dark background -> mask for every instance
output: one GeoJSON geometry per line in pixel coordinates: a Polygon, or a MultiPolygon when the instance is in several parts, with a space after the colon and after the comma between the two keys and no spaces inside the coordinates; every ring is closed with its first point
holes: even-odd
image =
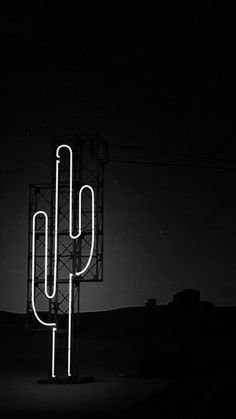
{"type": "Polygon", "coordinates": [[[171,300],[174,293],[184,288],[196,288],[200,290],[202,299],[213,301],[216,305],[234,305],[236,297],[235,274],[236,270],[235,253],[236,234],[235,199],[236,152],[235,145],[235,27],[233,11],[205,6],[201,8],[162,8],[150,10],[146,7],[131,9],[110,7],[109,3],[99,3],[99,8],[45,8],[36,6],[31,8],[1,8],[1,89],[0,93],[1,141],[1,188],[0,309],[24,313],[26,302],[27,219],[28,211],[28,183],[49,181],[51,173],[51,150],[52,136],[59,134],[99,134],[111,145],[118,144],[137,148],[109,147],[110,160],[126,160],[140,162],[155,162],[156,165],[109,162],[105,170],[105,283],[84,285],[82,289],[82,311],[90,311],[129,306],[143,305],[147,297],[157,297],[157,304],[165,304],[171,300]],[[160,152],[141,150],[136,148],[154,149],[160,152]]]}

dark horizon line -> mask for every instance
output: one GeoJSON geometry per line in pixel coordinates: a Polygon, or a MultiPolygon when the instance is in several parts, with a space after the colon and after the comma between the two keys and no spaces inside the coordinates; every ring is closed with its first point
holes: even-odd
{"type": "MultiPolygon", "coordinates": [[[[234,305],[216,305],[213,303],[209,301],[201,300],[199,304],[194,305],[188,304],[190,305],[179,304],[172,301],[166,304],[157,304],[153,306],[148,306],[144,305],[140,306],[130,306],[118,307],[105,310],[83,311],[82,311],[78,314],[84,314],[103,313],[112,312],[116,311],[132,309],[139,309],[152,310],[156,308],[160,308],[174,306],[179,308],[192,307],[194,308],[200,306],[205,303],[211,304],[212,308],[221,309],[236,309],[236,304],[234,305]]],[[[4,310],[0,310],[0,316],[3,314],[25,316],[28,314],[25,312],[15,312],[4,310]]],[[[38,313],[48,313],[48,311],[38,311],[38,313]]]]}

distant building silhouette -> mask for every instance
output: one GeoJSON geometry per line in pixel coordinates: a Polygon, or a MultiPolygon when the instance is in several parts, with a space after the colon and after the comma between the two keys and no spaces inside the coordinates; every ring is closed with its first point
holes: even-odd
{"type": "Polygon", "coordinates": [[[208,309],[214,307],[214,303],[206,301],[201,301],[200,298],[200,291],[199,291],[195,289],[185,289],[175,294],[173,298],[173,301],[169,303],[169,304],[181,309],[183,308],[200,309],[208,309]]]}
{"type": "Polygon", "coordinates": [[[156,307],[156,298],[150,298],[146,300],[145,307],[149,308],[153,308],[156,307]]]}
{"type": "Polygon", "coordinates": [[[198,290],[192,289],[185,289],[175,294],[173,298],[173,304],[177,304],[178,306],[187,307],[195,307],[199,306],[200,302],[200,293],[198,290]]]}
{"type": "Polygon", "coordinates": [[[193,335],[198,335],[206,332],[208,327],[209,317],[211,312],[214,307],[214,304],[210,302],[200,300],[200,292],[195,289],[185,289],[173,295],[173,301],[169,303],[169,307],[172,313],[171,317],[173,322],[173,326],[178,334],[193,335]]]}

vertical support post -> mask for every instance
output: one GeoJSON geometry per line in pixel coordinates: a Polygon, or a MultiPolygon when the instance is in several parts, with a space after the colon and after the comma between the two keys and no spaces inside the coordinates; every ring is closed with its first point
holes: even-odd
{"type": "MultiPolygon", "coordinates": [[[[76,376],[79,377],[80,373],[79,358],[79,334],[80,312],[80,287],[81,289],[80,281],[76,282],[73,282],[73,287],[76,287],[77,295],[76,320],[75,318],[75,331],[74,335],[75,341],[75,364],[74,362],[76,376]]],[[[77,141],[77,188],[80,189],[80,187],[83,183],[83,144],[80,138],[78,136],[77,141]]],[[[80,237],[77,244],[77,255],[75,263],[77,271],[81,271],[82,266],[82,262],[81,257],[82,257],[81,246],[82,246],[80,237]]],[[[83,201],[82,204],[83,207],[83,201]]]]}
{"type": "MultiPolygon", "coordinates": [[[[31,222],[32,202],[32,185],[30,185],[29,188],[29,197],[28,220],[28,249],[27,268],[27,278],[30,278],[30,273],[31,257],[30,259],[31,251],[31,222]]],[[[30,310],[30,285],[28,281],[27,286],[27,291],[26,310],[26,328],[29,328],[30,326],[30,320],[29,316],[30,310]]]]}
{"type": "MultiPolygon", "coordinates": [[[[72,333],[71,337],[72,343],[72,375],[78,376],[77,365],[78,360],[77,337],[77,319],[74,317],[78,315],[77,314],[75,308],[75,303],[78,298],[78,294],[75,281],[73,276],[72,285],[72,333]]],[[[78,218],[77,214],[78,200],[78,171],[77,169],[80,165],[80,161],[77,141],[75,138],[73,146],[73,154],[73,192],[73,227],[75,231],[78,231],[78,218]]],[[[78,240],[73,240],[73,253],[72,270],[74,276],[77,269],[77,260],[79,259],[78,252],[78,240]]]]}
{"type": "Polygon", "coordinates": [[[101,278],[105,277],[104,276],[104,268],[103,264],[104,250],[104,162],[102,162],[100,163],[101,167],[101,186],[102,184],[101,191],[101,203],[100,210],[101,214],[99,216],[99,220],[101,216],[101,223],[99,223],[100,234],[101,248],[100,250],[101,252],[100,256],[101,260],[101,278]]]}
{"type": "MultiPolygon", "coordinates": [[[[55,197],[55,138],[53,138],[52,149],[52,166],[51,177],[50,200],[50,219],[49,232],[50,236],[49,240],[50,246],[50,254],[49,258],[50,262],[49,273],[49,290],[50,294],[52,293],[53,273],[55,260],[54,262],[54,219],[55,197]]],[[[52,344],[52,333],[50,329],[48,332],[48,351],[49,355],[48,360],[48,378],[50,379],[51,375],[52,353],[51,349],[54,342],[52,344]]],[[[50,298],[48,301],[49,307],[49,322],[54,321],[56,324],[56,315],[53,311],[54,306],[53,302],[50,298]]]]}

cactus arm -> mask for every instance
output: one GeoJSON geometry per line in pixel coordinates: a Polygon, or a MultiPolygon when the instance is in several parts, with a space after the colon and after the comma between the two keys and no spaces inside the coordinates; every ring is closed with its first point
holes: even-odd
{"type": "Polygon", "coordinates": [[[43,215],[45,218],[45,262],[44,277],[45,293],[49,299],[50,297],[46,294],[47,284],[47,262],[48,258],[47,254],[48,244],[48,218],[47,214],[43,211],[38,211],[34,214],[33,219],[33,226],[32,230],[33,234],[32,241],[32,280],[31,284],[32,288],[32,306],[34,313],[35,316],[39,322],[43,325],[50,327],[56,327],[56,323],[49,323],[45,322],[41,319],[37,313],[36,307],[35,304],[35,229],[36,219],[38,215],[43,215]]]}
{"type": "Polygon", "coordinates": [[[32,242],[32,280],[31,284],[32,288],[31,292],[32,298],[32,306],[34,314],[37,320],[43,325],[52,328],[52,367],[51,374],[54,379],[55,375],[55,334],[57,330],[56,323],[52,323],[44,322],[39,316],[36,309],[35,302],[35,231],[36,219],[38,215],[43,215],[45,219],[45,240],[44,271],[44,283],[45,295],[49,298],[53,298],[53,296],[49,296],[47,292],[48,285],[47,280],[47,269],[48,257],[47,253],[48,249],[48,218],[47,214],[43,211],[38,211],[33,215],[32,242]]]}

